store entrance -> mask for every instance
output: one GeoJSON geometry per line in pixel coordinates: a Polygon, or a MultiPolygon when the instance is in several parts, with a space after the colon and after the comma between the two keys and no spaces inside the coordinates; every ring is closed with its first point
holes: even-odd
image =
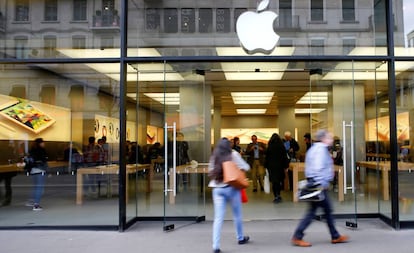
{"type": "Polygon", "coordinates": [[[265,219],[300,219],[306,206],[296,200],[294,191],[297,181],[304,178],[303,167],[306,152],[305,133],[313,134],[320,129],[327,129],[335,135],[335,145],[330,149],[336,165],[336,176],[330,191],[336,213],[349,217],[348,225],[357,225],[357,214],[373,214],[390,207],[388,201],[380,194],[385,191],[379,183],[379,170],[370,171],[358,165],[360,161],[366,161],[368,156],[380,156],[381,150],[366,148],[378,142],[378,117],[388,114],[383,110],[385,101],[383,96],[388,92],[384,63],[326,62],[218,62],[214,63],[184,63],[136,64],[137,73],[128,83],[128,93],[135,102],[137,114],[127,116],[136,119],[139,125],[137,135],[146,157],[152,157],[154,144],[159,143],[159,154],[148,161],[154,164],[149,182],[146,174],[137,178],[130,194],[135,200],[128,203],[128,215],[145,219],[164,218],[164,229],[171,228],[170,220],[184,220],[189,217],[190,222],[213,219],[211,191],[208,187],[207,164],[214,144],[222,137],[239,137],[242,149],[246,148],[253,134],[266,144],[273,132],[283,136],[288,130],[299,144],[300,148],[290,169],[290,179],[286,183],[281,203],[274,204],[272,193],[254,192],[251,186],[248,190],[249,202],[243,206],[244,219],[252,220],[265,219]],[[184,151],[182,145],[187,146],[188,157],[184,163],[179,153],[184,151]],[[150,182],[150,190],[145,186],[150,182]]]}

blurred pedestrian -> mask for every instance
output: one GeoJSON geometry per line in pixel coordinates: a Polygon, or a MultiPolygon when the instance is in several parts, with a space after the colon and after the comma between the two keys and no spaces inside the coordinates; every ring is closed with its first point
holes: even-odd
{"type": "Polygon", "coordinates": [[[324,194],[324,198],[320,201],[309,201],[309,207],[304,217],[295,230],[292,240],[292,244],[301,247],[308,247],[312,244],[303,240],[305,229],[310,225],[314,218],[319,207],[323,209],[331,237],[331,242],[333,244],[346,242],[350,239],[345,235],[340,235],[335,226],[332,211],[332,204],[327,191],[334,176],[333,161],[327,148],[333,145],[333,135],[329,132],[325,130],[319,130],[315,136],[316,141],[308,151],[306,156],[305,165],[305,175],[308,180],[312,180],[318,184],[323,188],[322,194],[324,194]]]}

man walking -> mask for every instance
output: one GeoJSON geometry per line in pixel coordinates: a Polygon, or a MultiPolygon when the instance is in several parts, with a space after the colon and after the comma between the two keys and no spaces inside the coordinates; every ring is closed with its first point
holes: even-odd
{"type": "Polygon", "coordinates": [[[303,240],[305,230],[311,223],[315,216],[318,207],[321,207],[324,211],[331,238],[331,242],[332,244],[347,242],[349,238],[347,236],[339,234],[335,227],[334,220],[332,213],[332,205],[328,195],[327,190],[334,176],[333,167],[333,161],[327,148],[333,145],[333,138],[332,134],[325,130],[319,130],[316,134],[315,138],[317,142],[313,144],[306,154],[305,165],[305,172],[306,178],[320,184],[323,189],[322,193],[324,198],[321,201],[309,202],[309,208],[303,219],[301,221],[295,231],[292,240],[292,244],[296,246],[305,247],[311,246],[311,243],[303,240]]]}

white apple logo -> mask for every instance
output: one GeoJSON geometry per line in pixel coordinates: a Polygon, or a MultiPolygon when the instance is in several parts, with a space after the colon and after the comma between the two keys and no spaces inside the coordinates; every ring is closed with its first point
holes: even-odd
{"type": "Polygon", "coordinates": [[[277,18],[277,14],[271,11],[263,11],[269,6],[269,0],[264,0],[259,3],[257,8],[257,12],[248,11],[241,14],[237,20],[236,27],[237,34],[241,44],[244,50],[249,54],[253,54],[259,52],[267,54],[271,53],[275,47],[280,37],[280,36],[275,33],[273,27],[273,21],[277,18]]]}

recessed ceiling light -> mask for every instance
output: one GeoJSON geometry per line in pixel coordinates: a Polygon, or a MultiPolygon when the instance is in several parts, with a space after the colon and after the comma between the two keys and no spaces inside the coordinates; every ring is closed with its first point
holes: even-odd
{"type": "Polygon", "coordinates": [[[237,113],[240,114],[264,114],[266,113],[266,109],[236,109],[237,113]]]}
{"type": "Polygon", "coordinates": [[[319,113],[326,110],[327,109],[321,108],[302,108],[298,109],[295,109],[295,114],[310,114],[319,113]]]}
{"type": "Polygon", "coordinates": [[[295,104],[327,104],[328,102],[328,92],[308,92],[295,104]]]}
{"type": "MultiPolygon", "coordinates": [[[[171,105],[179,105],[180,101],[180,94],[178,93],[144,93],[145,96],[149,97],[158,102],[162,104],[171,105]]],[[[130,93],[128,93],[128,97],[130,93]]],[[[132,97],[135,97],[135,93],[134,96],[132,97]]]]}
{"type": "Polygon", "coordinates": [[[231,92],[231,94],[234,104],[270,104],[271,101],[274,94],[274,92],[231,92]]]}

